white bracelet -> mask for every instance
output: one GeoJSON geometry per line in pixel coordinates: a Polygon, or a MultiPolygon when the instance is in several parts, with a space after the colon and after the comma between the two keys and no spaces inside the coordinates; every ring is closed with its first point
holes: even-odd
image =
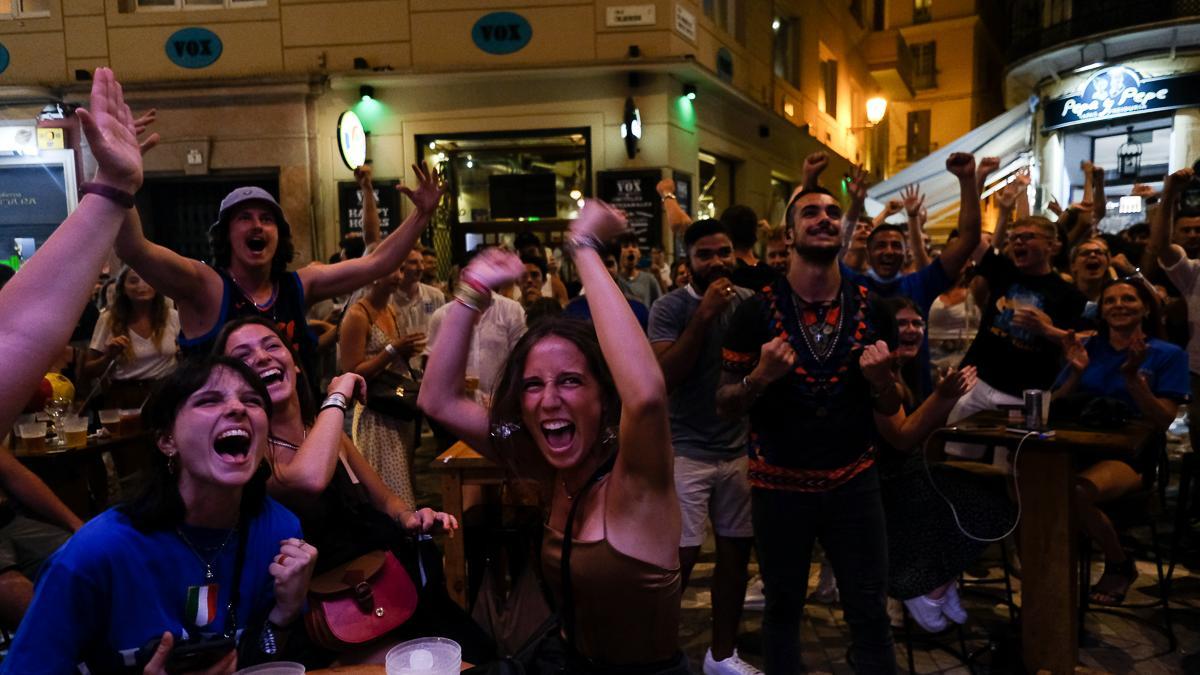
{"type": "Polygon", "coordinates": [[[392,357],[395,358],[398,354],[398,350],[393,344],[389,343],[384,347],[384,351],[392,357]]]}

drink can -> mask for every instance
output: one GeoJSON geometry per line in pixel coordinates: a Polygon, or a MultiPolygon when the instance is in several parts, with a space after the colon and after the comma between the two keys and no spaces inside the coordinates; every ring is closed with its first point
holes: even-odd
{"type": "Polygon", "coordinates": [[[1036,389],[1028,389],[1023,391],[1023,403],[1024,423],[1025,429],[1036,430],[1041,430],[1045,428],[1045,421],[1042,414],[1043,408],[1043,398],[1046,392],[1036,389]]]}

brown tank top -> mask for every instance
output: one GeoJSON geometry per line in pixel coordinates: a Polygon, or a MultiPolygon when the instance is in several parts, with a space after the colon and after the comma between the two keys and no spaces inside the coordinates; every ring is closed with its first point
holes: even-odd
{"type": "MultiPolygon", "coordinates": [[[[679,568],[667,569],[631,557],[615,549],[607,540],[606,522],[603,539],[595,541],[573,540],[570,563],[575,607],[576,647],[580,654],[600,664],[609,665],[629,665],[659,663],[672,658],[678,653],[678,633],[680,617],[681,577],[679,568]]],[[[546,525],[542,550],[542,559],[545,578],[560,604],[562,593],[561,558],[563,533],[546,525]]],[[[607,476],[594,489],[607,491],[607,476]]]]}

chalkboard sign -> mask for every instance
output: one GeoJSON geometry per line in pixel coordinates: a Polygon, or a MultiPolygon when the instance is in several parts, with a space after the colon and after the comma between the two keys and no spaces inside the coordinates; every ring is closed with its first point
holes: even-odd
{"type": "Polygon", "coordinates": [[[648,170],[630,170],[602,171],[597,173],[598,194],[602,200],[625,212],[633,232],[637,235],[639,247],[645,252],[652,246],[660,246],[662,241],[662,203],[654,187],[662,178],[661,170],[656,169],[648,170]]]}
{"type": "MultiPolygon", "coordinates": [[[[343,181],[338,183],[338,209],[341,235],[343,236],[350,232],[362,232],[362,196],[358,184],[353,181],[343,181]]],[[[401,194],[398,189],[399,185],[395,179],[373,181],[381,222],[381,233],[385,236],[395,227],[399,225],[401,218],[400,210],[401,194]]]]}

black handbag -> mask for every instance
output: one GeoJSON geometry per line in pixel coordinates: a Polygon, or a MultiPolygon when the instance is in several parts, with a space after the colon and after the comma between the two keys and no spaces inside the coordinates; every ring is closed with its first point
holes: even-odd
{"type": "MultiPolygon", "coordinates": [[[[404,421],[416,420],[420,413],[417,403],[419,392],[419,382],[409,375],[386,369],[369,378],[367,385],[367,408],[375,412],[404,421]]],[[[375,323],[369,307],[365,302],[360,301],[371,325],[375,323]]],[[[399,328],[395,321],[395,316],[388,312],[392,317],[395,333],[399,335],[399,328]]]]}

